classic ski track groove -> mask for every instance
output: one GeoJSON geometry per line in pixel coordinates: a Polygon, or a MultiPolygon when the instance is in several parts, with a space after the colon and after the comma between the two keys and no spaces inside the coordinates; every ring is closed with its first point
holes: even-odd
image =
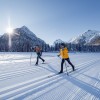
{"type": "MultiPolygon", "coordinates": [[[[56,78],[56,80],[59,79],[59,76],[55,76],[50,78],[46,78],[40,81],[38,81],[34,83],[32,82],[31,84],[30,83],[28,85],[22,86],[20,88],[15,88],[14,90],[10,90],[10,91],[1,95],[0,95],[0,98],[5,99],[9,98],[10,97],[15,95],[17,95],[21,93],[22,94],[24,91],[26,92],[27,90],[31,90],[31,89],[34,90],[35,88],[41,87],[43,85],[53,81],[52,80],[56,78]],[[48,80],[49,80],[49,81],[48,80]],[[51,80],[51,81],[50,81],[51,80]],[[26,90],[26,91],[25,90],[26,90]],[[21,92],[20,92],[21,91],[21,92]],[[23,91],[23,92],[22,91],[23,91]]],[[[28,93],[28,92],[27,93],[28,93]]]]}
{"type": "MultiPolygon", "coordinates": [[[[14,77],[22,75],[25,75],[25,73],[29,72],[30,74],[36,71],[37,70],[41,70],[43,68],[39,67],[36,66],[36,68],[31,68],[27,69],[27,70],[23,68],[23,70],[19,69],[21,70],[14,72],[13,71],[8,73],[2,74],[0,74],[0,81],[4,79],[7,79],[12,76],[14,77]],[[35,69],[36,69],[36,70],[35,71],[35,69]],[[13,73],[13,74],[12,75],[12,73],[13,73]]],[[[82,64],[76,65],[76,67],[79,66],[87,64],[89,62],[96,61],[92,59],[93,60],[91,60],[87,62],[82,64]]],[[[98,60],[97,58],[96,60],[98,60]]]]}
{"type": "MultiPolygon", "coordinates": [[[[46,80],[49,80],[49,82],[47,81],[49,85],[50,80],[52,80],[52,78],[58,77],[59,78],[58,74],[57,76],[53,76],[53,77],[47,78],[47,76],[44,77],[44,78],[41,78],[37,80],[36,81],[30,82],[28,83],[27,81],[26,84],[21,84],[22,85],[16,86],[9,89],[8,89],[8,91],[7,91],[7,88],[5,90],[0,91],[0,95],[1,93],[4,93],[0,96],[1,99],[3,96],[5,98],[11,97],[14,92],[16,94],[15,97],[17,97],[19,95],[20,91],[22,91],[24,89],[29,86],[29,87],[32,85],[32,86],[37,85],[37,88],[39,88],[40,87],[41,88],[41,86],[43,86],[43,84],[41,84],[42,81],[44,81],[44,84],[46,80]],[[8,94],[11,93],[10,96],[7,97],[8,94]],[[17,90],[20,90],[18,93],[16,93],[17,92],[17,90]],[[40,83],[40,86],[38,86],[38,84],[40,83]],[[12,90],[15,89],[15,90],[12,90]],[[34,83],[33,83],[34,82],[34,83]],[[22,90],[21,89],[22,89],[22,90]]],[[[99,59],[91,60],[87,62],[85,64],[83,64],[83,67],[84,65],[89,64],[94,62],[97,61],[99,59]]],[[[28,88],[27,88],[29,91],[34,91],[28,88]]],[[[19,74],[20,76],[21,74],[19,74]]],[[[22,92],[21,94],[23,94],[22,92]]],[[[81,64],[80,64],[81,65],[81,64]]],[[[55,81],[55,80],[54,80],[55,81]]],[[[46,84],[45,84],[46,85],[46,84]]],[[[25,92],[24,92],[25,93],[25,92]]],[[[28,93],[28,92],[27,93],[28,93]]],[[[14,95],[13,95],[14,96],[14,95]]]]}

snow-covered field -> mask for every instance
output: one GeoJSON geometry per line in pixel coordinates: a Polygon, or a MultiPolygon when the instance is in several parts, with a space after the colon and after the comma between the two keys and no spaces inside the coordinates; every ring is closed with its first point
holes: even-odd
{"type": "MultiPolygon", "coordinates": [[[[68,77],[65,71],[64,73],[59,75],[55,75],[54,74],[59,72],[60,70],[60,65],[61,61],[57,56],[56,57],[57,53],[45,53],[44,52],[43,57],[46,61],[46,64],[42,64],[40,60],[39,66],[34,66],[34,65],[36,61],[36,56],[34,53],[31,60],[32,62],[30,65],[30,53],[6,53],[2,52],[4,53],[0,53],[0,100],[100,100],[100,53],[69,53],[72,63],[76,66],[76,71],[69,74],[69,76],[68,77]],[[55,76],[49,77],[47,77],[50,75],[54,75],[55,76]]],[[[69,72],[71,69],[70,65],[67,69],[69,72]]],[[[63,70],[66,70],[66,68],[64,67],[65,69],[63,70]]]]}

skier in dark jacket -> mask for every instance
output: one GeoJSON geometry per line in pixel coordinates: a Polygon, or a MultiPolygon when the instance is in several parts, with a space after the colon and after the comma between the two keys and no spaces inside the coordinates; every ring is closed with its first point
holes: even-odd
{"type": "Polygon", "coordinates": [[[74,65],[70,62],[70,61],[68,53],[68,50],[64,43],[62,43],[61,46],[60,52],[58,56],[58,57],[61,56],[62,58],[61,66],[61,70],[60,70],[59,74],[62,73],[63,73],[63,65],[66,59],[66,61],[72,66],[73,72],[75,69],[74,65]]]}
{"type": "Polygon", "coordinates": [[[44,63],[45,61],[42,57],[41,59],[42,53],[42,48],[39,47],[39,45],[36,45],[33,49],[37,54],[37,60],[35,65],[39,65],[38,64],[40,58],[44,63]]]}

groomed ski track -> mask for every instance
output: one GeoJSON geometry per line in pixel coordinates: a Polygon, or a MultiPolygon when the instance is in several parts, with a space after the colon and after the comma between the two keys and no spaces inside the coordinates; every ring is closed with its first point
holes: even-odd
{"type": "MultiPolygon", "coordinates": [[[[69,76],[65,73],[58,75],[54,75],[60,71],[60,59],[55,56],[58,54],[52,53],[44,53],[44,55],[43,56],[46,61],[46,64],[41,64],[41,61],[39,65],[40,66],[34,66],[36,60],[36,56],[33,54],[31,66],[30,65],[30,53],[21,53],[23,54],[18,53],[4,54],[2,52],[0,59],[0,100],[100,100],[100,53],[70,53],[70,57],[71,61],[75,64],[77,70],[75,72],[69,73],[69,76]],[[49,75],[53,75],[52,77],[48,77],[49,75]]],[[[67,70],[70,71],[72,67],[68,67],[67,70]]]]}

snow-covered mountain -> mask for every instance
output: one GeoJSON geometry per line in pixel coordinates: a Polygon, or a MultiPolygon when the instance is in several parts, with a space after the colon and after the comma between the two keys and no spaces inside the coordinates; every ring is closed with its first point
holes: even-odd
{"type": "Polygon", "coordinates": [[[37,43],[35,44],[46,43],[41,39],[39,38],[31,31],[25,26],[20,27],[22,28],[18,28],[14,30],[14,33],[20,34],[21,37],[21,35],[25,36],[31,40],[33,40],[33,41],[37,43]]]}
{"type": "MultiPolygon", "coordinates": [[[[17,28],[13,30],[13,34],[11,36],[11,40],[12,44],[11,51],[30,51],[30,47],[38,44],[39,45],[44,46],[42,45],[46,45],[46,44],[43,40],[39,38],[25,26],[20,27],[22,28],[17,28]]],[[[9,49],[9,44],[8,46],[9,39],[9,35],[6,33],[0,37],[0,51],[8,51],[9,49]]]]}
{"type": "Polygon", "coordinates": [[[66,43],[60,39],[56,39],[58,40],[55,40],[53,45],[62,43],[66,43]]]}
{"type": "Polygon", "coordinates": [[[89,44],[94,45],[98,45],[96,44],[100,45],[100,31],[92,30],[88,30],[88,31],[82,34],[77,37],[73,38],[69,41],[69,43],[76,44],[85,44],[85,45],[89,44]]]}

